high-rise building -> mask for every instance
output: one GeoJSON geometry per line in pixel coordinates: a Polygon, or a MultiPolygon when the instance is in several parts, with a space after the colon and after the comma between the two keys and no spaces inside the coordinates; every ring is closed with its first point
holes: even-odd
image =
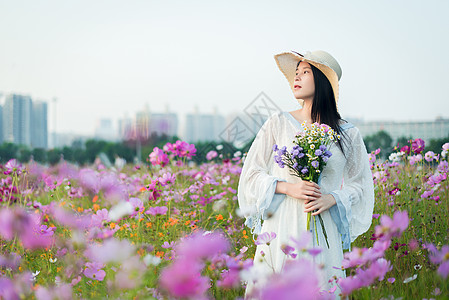
{"type": "Polygon", "coordinates": [[[48,147],[48,139],[47,116],[48,106],[46,102],[40,101],[32,101],[31,130],[31,147],[36,148],[44,148],[44,149],[48,147]]]}
{"type": "Polygon", "coordinates": [[[222,132],[226,129],[225,118],[216,111],[211,114],[207,114],[199,113],[198,109],[195,109],[195,112],[186,115],[186,121],[183,136],[184,140],[193,143],[201,141],[218,141],[222,140],[222,132]]]}
{"type": "Polygon", "coordinates": [[[3,128],[4,140],[13,143],[31,146],[31,126],[32,104],[31,98],[27,96],[12,94],[6,97],[3,109],[3,128]]]}
{"type": "Polygon", "coordinates": [[[1,137],[0,141],[5,141],[36,148],[47,148],[48,144],[47,111],[47,103],[40,101],[32,101],[31,97],[22,95],[12,94],[5,96],[3,106],[1,109],[1,137]]]}
{"type": "Polygon", "coordinates": [[[101,119],[97,121],[97,124],[95,130],[95,138],[103,140],[111,141],[115,141],[117,138],[116,130],[114,128],[112,120],[108,119],[101,119]]]}

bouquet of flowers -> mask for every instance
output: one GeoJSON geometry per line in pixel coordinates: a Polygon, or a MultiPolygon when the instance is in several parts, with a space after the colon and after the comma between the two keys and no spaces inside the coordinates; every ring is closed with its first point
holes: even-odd
{"type": "MultiPolygon", "coordinates": [[[[296,134],[293,141],[294,145],[289,152],[286,146],[279,148],[277,144],[273,146],[273,151],[277,152],[274,158],[277,164],[282,168],[286,166],[291,170],[291,174],[305,180],[311,181],[317,183],[320,175],[328,160],[333,154],[328,150],[330,144],[340,139],[340,137],[330,126],[323,124],[313,123],[309,128],[305,121],[301,125],[303,130],[296,134]]],[[[313,216],[311,211],[307,216],[307,230],[310,230],[310,223],[312,216],[315,226],[315,233],[318,242],[318,236],[316,230],[316,217],[318,217],[320,223],[324,234],[327,246],[329,247],[327,235],[321,215],[313,216]]]]}

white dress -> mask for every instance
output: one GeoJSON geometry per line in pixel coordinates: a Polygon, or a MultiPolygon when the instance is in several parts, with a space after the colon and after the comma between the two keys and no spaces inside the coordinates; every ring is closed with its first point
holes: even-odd
{"type": "MultiPolygon", "coordinates": [[[[281,112],[271,116],[262,126],[248,152],[242,168],[238,189],[238,199],[240,208],[246,219],[245,223],[256,234],[267,232],[275,232],[277,236],[270,244],[270,250],[266,244],[257,246],[254,261],[254,265],[264,272],[269,273],[281,271],[286,257],[279,247],[284,244],[294,245],[289,237],[298,238],[306,228],[306,219],[307,215],[304,211],[304,201],[293,198],[284,194],[275,194],[277,181],[298,182],[299,178],[291,175],[287,167],[280,168],[274,160],[273,145],[285,146],[291,151],[294,136],[302,129],[298,121],[288,112],[281,112]],[[260,262],[262,250],[265,254],[265,259],[274,265],[270,266],[265,262],[260,262]]],[[[345,156],[336,145],[332,145],[329,150],[333,153],[322,173],[319,182],[322,194],[332,194],[338,203],[331,208],[321,213],[327,233],[329,245],[328,250],[318,219],[317,224],[319,245],[323,251],[315,257],[307,256],[317,264],[322,266],[324,278],[320,279],[321,290],[331,288],[327,281],[333,276],[344,277],[345,273],[340,269],[343,257],[343,248],[350,249],[350,243],[369,229],[372,219],[374,200],[373,182],[367,152],[359,130],[350,123],[345,123],[341,127],[347,137],[344,146],[345,156]]],[[[313,236],[311,247],[316,246],[316,236],[313,236]]],[[[253,287],[252,282],[248,282],[247,291],[253,287]]],[[[337,288],[336,295],[340,292],[337,288]]]]}

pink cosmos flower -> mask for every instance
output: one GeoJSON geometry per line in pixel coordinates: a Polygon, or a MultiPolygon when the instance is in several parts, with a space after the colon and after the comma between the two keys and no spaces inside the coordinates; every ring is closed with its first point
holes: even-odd
{"type": "Polygon", "coordinates": [[[434,160],[438,160],[438,156],[432,151],[427,151],[429,152],[426,152],[424,157],[426,161],[430,162],[434,160]]]}
{"type": "Polygon", "coordinates": [[[424,150],[425,146],[425,142],[421,139],[418,138],[413,141],[412,142],[412,150],[415,154],[419,154],[424,150]]]}
{"type": "Polygon", "coordinates": [[[272,240],[276,238],[276,233],[272,232],[271,233],[265,232],[263,233],[258,235],[258,236],[255,242],[256,245],[261,245],[265,244],[269,245],[272,240]]]}
{"type": "Polygon", "coordinates": [[[163,150],[158,148],[159,147],[155,147],[152,153],[150,153],[149,158],[152,165],[159,165],[162,167],[163,167],[168,164],[169,160],[168,156],[163,150]]]}
{"type": "Polygon", "coordinates": [[[16,235],[20,240],[24,248],[29,249],[45,248],[51,246],[53,239],[50,234],[42,234],[41,229],[40,219],[37,214],[29,213],[21,208],[17,207],[13,209],[8,208],[0,210],[0,236],[7,240],[12,240],[16,235]]]}
{"type": "Polygon", "coordinates": [[[129,203],[131,204],[133,213],[132,214],[132,215],[136,215],[138,213],[143,213],[144,209],[144,206],[142,200],[134,197],[129,199],[129,203]]]}
{"type": "Polygon", "coordinates": [[[72,292],[72,288],[70,284],[60,284],[62,285],[47,288],[45,287],[40,286],[36,291],[36,298],[39,300],[56,299],[65,300],[69,300],[73,299],[72,292]]]}
{"type": "Polygon", "coordinates": [[[400,150],[402,152],[406,153],[408,156],[410,153],[410,147],[407,145],[403,146],[400,150]]]}
{"type": "Polygon", "coordinates": [[[91,218],[91,226],[94,227],[94,226],[97,227],[101,228],[105,222],[109,222],[110,220],[108,214],[108,210],[104,208],[102,209],[97,211],[95,215],[94,213],[91,218]]]}
{"type": "Polygon", "coordinates": [[[104,268],[104,265],[100,263],[94,262],[87,262],[85,265],[86,267],[83,273],[85,276],[94,280],[103,281],[104,277],[105,277],[106,273],[102,268],[104,268]]]}
{"type": "Polygon", "coordinates": [[[300,299],[319,299],[319,279],[321,275],[320,272],[314,264],[309,260],[302,258],[298,260],[291,260],[286,263],[283,272],[275,274],[269,278],[269,284],[263,286],[260,292],[259,299],[268,300],[275,300],[279,299],[290,300],[296,300],[300,294],[300,299]]]}
{"type": "Polygon", "coordinates": [[[155,207],[151,207],[144,213],[153,215],[155,216],[158,215],[165,215],[167,213],[168,209],[166,206],[157,206],[155,207]]]}
{"type": "Polygon", "coordinates": [[[179,256],[184,257],[191,260],[210,259],[214,256],[220,253],[224,253],[228,251],[229,247],[229,242],[222,235],[217,232],[208,233],[199,231],[184,239],[176,248],[176,252],[179,256]]]}
{"type": "Polygon", "coordinates": [[[211,160],[219,155],[218,154],[216,151],[212,150],[210,151],[206,154],[206,158],[207,160],[211,160]]]}
{"type": "Polygon", "coordinates": [[[106,240],[101,244],[93,244],[89,245],[87,249],[84,253],[84,255],[93,261],[106,264],[112,262],[116,262],[120,263],[128,259],[135,253],[136,249],[127,239],[119,240],[112,238],[106,240]]]}
{"type": "Polygon", "coordinates": [[[10,159],[4,166],[4,168],[7,170],[3,172],[5,173],[3,174],[8,175],[12,173],[17,173],[15,174],[19,175],[23,172],[24,168],[16,159],[10,159]]]}
{"type": "Polygon", "coordinates": [[[432,263],[436,264],[440,264],[437,271],[440,275],[442,277],[445,279],[449,274],[449,245],[445,245],[441,248],[440,252],[433,244],[427,244],[426,246],[429,251],[429,257],[432,263]]]}
{"type": "Polygon", "coordinates": [[[378,237],[382,237],[383,240],[391,239],[391,237],[399,237],[402,233],[408,226],[409,222],[409,218],[406,211],[400,212],[402,211],[396,211],[393,216],[393,219],[385,215],[382,215],[380,221],[380,225],[375,227],[375,232],[378,237]]]}
{"type": "Polygon", "coordinates": [[[165,186],[170,183],[174,184],[176,177],[175,175],[168,172],[166,173],[164,173],[163,176],[158,178],[158,182],[163,186],[165,186]]]}
{"type": "Polygon", "coordinates": [[[202,266],[199,262],[186,259],[182,259],[174,262],[174,263],[161,271],[159,282],[160,280],[160,286],[172,296],[178,298],[203,299],[205,298],[205,294],[210,286],[208,277],[201,276],[201,272],[202,266]]]}

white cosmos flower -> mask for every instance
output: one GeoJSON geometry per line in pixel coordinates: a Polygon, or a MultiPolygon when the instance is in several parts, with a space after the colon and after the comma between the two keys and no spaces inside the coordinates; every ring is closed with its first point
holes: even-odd
{"type": "Polygon", "coordinates": [[[109,213],[109,217],[111,221],[116,221],[127,215],[131,214],[133,212],[133,208],[131,204],[130,203],[126,201],[122,201],[110,209],[109,213]]]}
{"type": "Polygon", "coordinates": [[[411,277],[407,278],[402,282],[404,283],[408,283],[416,279],[417,278],[417,274],[415,274],[411,277]]]}
{"type": "Polygon", "coordinates": [[[161,258],[159,257],[148,254],[148,255],[145,256],[143,260],[146,265],[148,266],[152,265],[156,266],[160,264],[161,260],[161,258]]]}

